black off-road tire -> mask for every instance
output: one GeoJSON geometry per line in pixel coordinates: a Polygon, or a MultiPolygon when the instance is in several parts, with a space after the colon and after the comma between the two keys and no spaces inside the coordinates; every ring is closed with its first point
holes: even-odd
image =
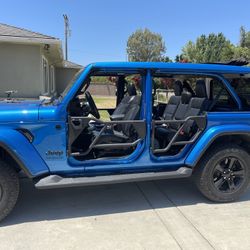
{"type": "MultiPolygon", "coordinates": [[[[206,153],[199,162],[195,169],[194,174],[194,179],[197,186],[201,193],[211,201],[220,202],[232,202],[238,199],[247,188],[249,183],[250,177],[250,156],[244,149],[239,146],[235,144],[228,144],[226,145],[222,145],[216,146],[206,153]],[[223,174],[226,173],[220,169],[222,164],[224,167],[223,169],[227,168],[226,163],[227,161],[229,166],[231,159],[235,159],[233,164],[237,163],[236,167],[241,169],[235,172],[237,173],[242,172],[238,178],[242,178],[242,180],[238,182],[237,189],[235,183],[233,183],[233,187],[230,187],[232,183],[232,179],[229,173],[223,174]],[[223,182],[223,179],[226,179],[221,187],[222,191],[218,187],[218,181],[223,182]],[[228,189],[226,192],[227,187],[228,185],[228,189]],[[218,178],[221,176],[221,179],[218,178]],[[222,159],[226,159],[225,161],[222,159]],[[224,191],[222,187],[225,189],[224,191]]],[[[236,178],[235,176],[232,177],[236,178]]]]}
{"type": "Polygon", "coordinates": [[[1,221],[11,212],[15,205],[17,201],[19,194],[19,180],[18,175],[14,168],[13,168],[3,161],[0,161],[0,221],[1,221]]]}

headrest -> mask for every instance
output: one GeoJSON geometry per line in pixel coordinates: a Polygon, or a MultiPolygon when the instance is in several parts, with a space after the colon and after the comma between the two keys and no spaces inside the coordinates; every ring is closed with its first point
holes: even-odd
{"type": "Polygon", "coordinates": [[[184,80],[183,83],[183,89],[187,89],[185,90],[189,92],[193,95],[191,96],[195,96],[195,94],[192,88],[187,80],[184,80]]]}
{"type": "Polygon", "coordinates": [[[206,88],[205,81],[203,80],[198,80],[196,83],[195,92],[197,97],[200,98],[207,98],[206,88]]]}
{"type": "Polygon", "coordinates": [[[127,87],[127,89],[129,96],[133,96],[137,95],[136,89],[134,84],[128,84],[127,87]]]}
{"type": "Polygon", "coordinates": [[[181,95],[181,103],[184,104],[188,104],[191,98],[192,98],[192,94],[189,92],[184,90],[181,95]]]}
{"type": "Polygon", "coordinates": [[[178,80],[174,82],[174,90],[175,96],[181,96],[183,89],[182,82],[178,80]]]}

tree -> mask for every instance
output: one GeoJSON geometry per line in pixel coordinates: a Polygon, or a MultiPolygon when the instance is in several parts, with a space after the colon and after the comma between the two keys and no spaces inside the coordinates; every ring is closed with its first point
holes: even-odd
{"type": "Polygon", "coordinates": [[[189,62],[188,59],[183,56],[183,54],[179,54],[181,55],[176,55],[175,60],[175,62],[180,63],[188,63],[189,62]]]}
{"type": "Polygon", "coordinates": [[[242,27],[241,25],[240,30],[240,39],[239,46],[241,47],[245,47],[246,45],[246,31],[243,25],[242,27]]]}
{"type": "Polygon", "coordinates": [[[250,34],[249,30],[248,33],[242,25],[240,28],[240,36],[239,45],[234,47],[234,59],[244,59],[248,61],[250,61],[250,34]]]}
{"type": "Polygon", "coordinates": [[[167,56],[162,56],[161,61],[164,62],[174,62],[167,56]]]}
{"type": "Polygon", "coordinates": [[[183,56],[181,53],[180,55],[176,55],[175,60],[175,62],[182,62],[183,60],[183,56]]]}
{"type": "Polygon", "coordinates": [[[128,60],[131,61],[164,61],[164,54],[166,50],[165,44],[163,39],[161,35],[156,33],[151,32],[149,29],[139,29],[130,35],[127,42],[127,46],[128,60]]]}
{"type": "Polygon", "coordinates": [[[198,37],[195,43],[191,41],[190,41],[186,44],[182,50],[183,54],[183,57],[190,62],[203,63],[209,62],[213,62],[226,61],[232,59],[234,55],[234,51],[233,46],[230,41],[226,39],[223,33],[216,34],[212,33],[207,36],[206,35],[202,35],[198,37]]]}
{"type": "Polygon", "coordinates": [[[246,47],[242,47],[238,46],[236,47],[234,47],[234,59],[244,59],[248,61],[250,61],[250,49],[246,47]]]}
{"type": "Polygon", "coordinates": [[[241,26],[240,29],[240,37],[239,46],[243,48],[245,48],[245,47],[250,49],[250,33],[249,31],[247,32],[244,27],[245,26],[241,26]]]}

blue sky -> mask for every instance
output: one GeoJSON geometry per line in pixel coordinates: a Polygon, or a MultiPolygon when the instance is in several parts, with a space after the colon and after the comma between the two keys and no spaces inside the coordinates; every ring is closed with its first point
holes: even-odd
{"type": "Polygon", "coordinates": [[[0,22],[5,23],[50,35],[63,39],[64,37],[63,19],[62,14],[66,13],[69,15],[72,34],[69,40],[69,60],[85,65],[91,62],[100,61],[122,61],[126,60],[126,42],[129,35],[137,29],[146,27],[153,31],[161,34],[165,41],[167,49],[167,55],[174,59],[176,54],[180,53],[182,48],[188,40],[194,40],[201,34],[207,34],[211,32],[223,32],[235,45],[239,39],[239,29],[242,24],[248,30],[250,30],[250,0],[206,0],[155,0],[151,1],[147,0],[77,0],[7,0],[9,1],[1,0],[0,17],[0,22]]]}

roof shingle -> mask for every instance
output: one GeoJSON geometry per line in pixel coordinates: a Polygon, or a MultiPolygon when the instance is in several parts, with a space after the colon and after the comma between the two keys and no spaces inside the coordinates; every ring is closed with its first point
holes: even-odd
{"type": "Polygon", "coordinates": [[[40,33],[35,32],[27,30],[27,29],[20,28],[5,24],[1,23],[0,24],[0,36],[7,37],[15,37],[26,38],[43,39],[53,39],[58,40],[57,38],[50,36],[44,35],[40,33]]]}
{"type": "Polygon", "coordinates": [[[69,68],[82,69],[83,67],[83,66],[70,61],[64,60],[63,63],[63,67],[65,68],[69,68]]]}

